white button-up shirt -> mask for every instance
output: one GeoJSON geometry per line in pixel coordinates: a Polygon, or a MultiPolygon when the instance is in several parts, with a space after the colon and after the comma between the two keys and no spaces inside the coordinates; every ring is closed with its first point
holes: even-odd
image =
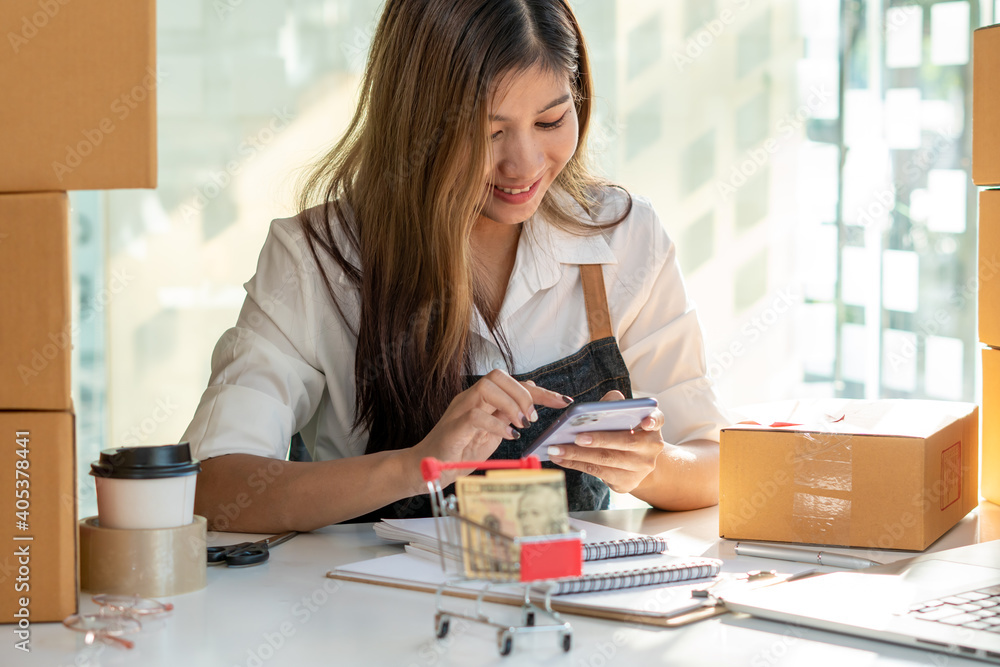
{"type": "MultiPolygon", "coordinates": [[[[254,276],[245,286],[247,296],[236,326],[224,332],[213,353],[211,379],[184,437],[199,460],[235,452],[285,459],[292,434],[302,431],[316,461],[364,454],[368,433],[352,431],[355,413],[354,375],[357,321],[357,293],[336,263],[325,257],[322,264],[341,298],[345,321],[327,292],[296,218],[273,220],[254,276]]],[[[514,365],[508,372],[526,373],[576,352],[590,341],[579,264],[602,263],[613,330],[630,374],[634,395],[656,397],[666,420],[662,432],[665,442],[676,444],[698,439],[716,440],[725,418],[707,373],[703,338],[697,316],[687,296],[672,243],[648,200],[634,195],[632,211],[622,224],[594,236],[575,236],[546,223],[539,214],[525,222],[498,322],[511,348],[514,365]]],[[[483,375],[493,368],[504,368],[502,356],[479,313],[470,324],[484,351],[474,372],[483,375]]],[[[616,188],[603,190],[604,206],[593,217],[600,222],[613,220],[625,209],[625,194],[616,188]]],[[[588,220],[585,210],[566,197],[581,219],[588,220]]]]}

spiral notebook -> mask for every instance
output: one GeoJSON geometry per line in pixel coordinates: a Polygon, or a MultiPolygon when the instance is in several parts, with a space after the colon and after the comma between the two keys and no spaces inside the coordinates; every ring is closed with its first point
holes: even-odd
{"type": "MultiPolygon", "coordinates": [[[[547,583],[553,586],[551,605],[557,611],[630,622],[665,625],[670,611],[690,606],[692,589],[704,587],[706,580],[719,574],[723,562],[712,558],[676,556],[664,553],[623,556],[629,549],[660,548],[660,541],[635,539],[643,537],[581,521],[593,541],[611,543],[594,549],[594,554],[605,558],[584,562],[582,576],[555,580],[547,583]],[[607,558],[617,552],[618,558],[607,558]]],[[[327,573],[330,578],[433,593],[449,579],[435,553],[432,558],[418,556],[409,552],[343,565],[327,573]]],[[[484,597],[486,601],[517,605],[523,601],[523,586],[493,586],[484,597]]],[[[443,594],[472,600],[478,595],[485,583],[476,581],[462,581],[448,587],[443,594]]],[[[411,523],[406,530],[414,528],[413,520],[404,520],[411,523]]],[[[398,541],[400,534],[389,530],[398,541]]],[[[387,534],[384,525],[379,535],[387,534]]],[[[423,531],[426,536],[427,526],[420,526],[423,531]]],[[[433,524],[429,524],[429,531],[433,534],[433,524]]],[[[582,526],[571,526],[578,531],[582,526]]],[[[416,541],[407,546],[416,547],[416,541]]]]}
{"type": "MultiPolygon", "coordinates": [[[[585,562],[662,553],[668,550],[668,541],[661,537],[636,534],[576,519],[570,517],[570,527],[574,530],[584,532],[583,558],[585,562]]],[[[416,519],[386,519],[373,525],[376,534],[383,539],[408,543],[407,552],[419,556],[428,556],[436,561],[441,551],[433,518],[420,518],[416,519]]],[[[461,560],[461,553],[445,551],[446,555],[457,560],[461,560]]]]}

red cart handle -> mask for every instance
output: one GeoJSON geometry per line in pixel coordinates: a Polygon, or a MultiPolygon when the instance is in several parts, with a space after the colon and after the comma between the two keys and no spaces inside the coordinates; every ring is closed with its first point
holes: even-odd
{"type": "Polygon", "coordinates": [[[538,456],[529,456],[525,458],[505,460],[473,461],[443,462],[430,456],[421,460],[421,472],[425,481],[430,482],[438,479],[442,470],[459,469],[540,469],[541,465],[538,456]]]}

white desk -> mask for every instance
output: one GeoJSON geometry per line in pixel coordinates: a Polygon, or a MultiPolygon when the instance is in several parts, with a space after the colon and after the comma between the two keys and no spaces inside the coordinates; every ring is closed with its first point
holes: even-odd
{"type": "MultiPolygon", "coordinates": [[[[268,564],[244,569],[210,568],[205,590],[171,598],[176,608],[168,617],[132,636],[136,647],[130,651],[104,645],[84,646],[81,636],[56,624],[33,624],[30,655],[16,650],[10,624],[1,634],[0,665],[61,666],[134,665],[184,667],[258,667],[277,665],[385,665],[408,667],[495,665],[563,665],[575,667],[601,667],[607,665],[853,665],[982,665],[974,661],[729,614],[672,630],[568,616],[574,628],[574,648],[564,655],[551,634],[519,638],[510,657],[497,655],[494,632],[484,626],[454,621],[445,641],[433,637],[433,595],[327,579],[324,573],[340,564],[400,552],[402,547],[381,542],[368,524],[329,527],[294,539],[275,548],[268,564]]],[[[706,543],[705,555],[736,559],[731,542],[716,538],[717,508],[682,513],[624,510],[578,514],[581,518],[648,533],[671,531],[671,539],[706,543]]],[[[984,504],[935,544],[933,550],[1000,538],[1000,507],[984,504]]],[[[212,533],[209,542],[219,544],[241,541],[241,535],[212,533]]],[[[780,570],[780,563],[745,558],[748,570],[769,564],[780,570]]],[[[88,595],[80,596],[83,613],[95,608],[88,595]]]]}

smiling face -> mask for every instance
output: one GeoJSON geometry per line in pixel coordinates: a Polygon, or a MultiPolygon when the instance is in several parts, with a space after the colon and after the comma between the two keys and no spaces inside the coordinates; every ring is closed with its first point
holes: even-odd
{"type": "Polygon", "coordinates": [[[492,161],[485,173],[486,203],[480,218],[506,225],[515,225],[528,219],[537,209],[545,193],[575,152],[578,140],[578,121],[568,77],[555,75],[537,65],[527,70],[511,74],[502,79],[490,108],[490,122],[492,161]]]}

